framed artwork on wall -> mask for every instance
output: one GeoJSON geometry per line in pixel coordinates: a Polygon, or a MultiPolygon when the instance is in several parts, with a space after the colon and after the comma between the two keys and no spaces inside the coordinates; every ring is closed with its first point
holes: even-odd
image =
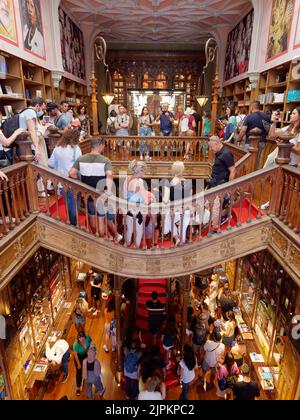
{"type": "Polygon", "coordinates": [[[16,25],[16,19],[14,5],[14,0],[0,0],[0,38],[14,45],[18,46],[18,41],[16,25]]]}
{"type": "Polygon", "coordinates": [[[86,79],[84,44],[83,33],[70,18],[60,6],[59,8],[59,15],[61,38],[61,46],[63,66],[65,71],[81,79],[86,79]]]}
{"type": "Polygon", "coordinates": [[[250,55],[251,49],[252,34],[253,30],[254,10],[253,10],[247,14],[233,30],[229,33],[227,43],[225,66],[225,72],[224,77],[225,81],[231,80],[231,79],[247,72],[249,68],[250,55]]]}
{"type": "Polygon", "coordinates": [[[270,23],[268,40],[267,47],[267,51],[266,62],[271,61],[287,53],[289,48],[291,32],[294,10],[295,0],[273,0],[273,4],[272,9],[270,23]]]}
{"type": "Polygon", "coordinates": [[[296,30],[294,42],[294,49],[300,48],[300,4],[299,6],[297,19],[296,30]]]}
{"type": "Polygon", "coordinates": [[[25,51],[29,52],[39,58],[46,59],[43,27],[42,14],[40,0],[20,0],[20,7],[22,24],[23,36],[23,42],[25,51]]]}

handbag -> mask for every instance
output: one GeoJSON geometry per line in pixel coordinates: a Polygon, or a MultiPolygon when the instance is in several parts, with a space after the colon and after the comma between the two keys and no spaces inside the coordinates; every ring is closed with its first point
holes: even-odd
{"type": "Polygon", "coordinates": [[[7,157],[7,156],[4,150],[0,150],[0,168],[4,168],[10,166],[11,164],[11,163],[7,157]]]}

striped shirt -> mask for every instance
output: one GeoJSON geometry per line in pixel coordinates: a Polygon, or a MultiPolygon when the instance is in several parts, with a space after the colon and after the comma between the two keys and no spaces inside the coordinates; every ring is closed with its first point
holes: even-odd
{"type": "Polygon", "coordinates": [[[106,179],[107,172],[112,170],[112,165],[110,160],[104,156],[97,154],[85,154],[77,159],[73,166],[79,173],[81,181],[86,184],[92,187],[92,188],[96,188],[100,191],[104,191],[105,184],[104,180],[106,179]]]}

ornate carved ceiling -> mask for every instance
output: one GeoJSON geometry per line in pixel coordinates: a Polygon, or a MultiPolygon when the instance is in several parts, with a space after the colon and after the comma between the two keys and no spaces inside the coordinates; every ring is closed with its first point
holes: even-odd
{"type": "Polygon", "coordinates": [[[78,22],[98,28],[100,33],[110,42],[136,42],[161,43],[165,42],[172,43],[204,43],[215,28],[227,25],[233,26],[243,15],[250,8],[251,0],[130,0],[124,0],[117,2],[102,0],[62,0],[62,4],[74,17],[78,22]]]}

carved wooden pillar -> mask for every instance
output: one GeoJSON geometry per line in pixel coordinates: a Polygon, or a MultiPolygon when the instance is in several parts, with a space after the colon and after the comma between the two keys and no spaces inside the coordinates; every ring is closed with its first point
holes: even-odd
{"type": "Polygon", "coordinates": [[[93,130],[93,136],[98,136],[99,134],[98,128],[99,124],[98,119],[98,109],[97,90],[97,80],[95,76],[95,72],[93,69],[92,73],[91,82],[91,89],[92,87],[91,94],[91,106],[92,110],[93,130]]]}
{"type": "Polygon", "coordinates": [[[34,166],[30,164],[27,166],[26,173],[26,186],[28,194],[29,208],[30,213],[39,213],[38,190],[37,192],[37,181],[35,177],[34,170],[34,166]]]}
{"type": "Polygon", "coordinates": [[[186,340],[186,335],[187,319],[189,302],[190,290],[190,276],[187,276],[182,279],[182,284],[181,282],[182,287],[183,297],[182,307],[181,328],[181,353],[183,356],[183,352],[186,340]]]}
{"type": "Polygon", "coordinates": [[[216,71],[215,78],[213,84],[213,95],[212,106],[211,125],[211,130],[210,134],[213,135],[215,135],[218,107],[219,95],[218,91],[219,87],[219,78],[218,71],[216,71]]]}
{"type": "Polygon", "coordinates": [[[118,385],[120,385],[122,380],[123,372],[122,350],[121,331],[121,293],[122,291],[121,278],[115,275],[114,282],[114,290],[115,304],[116,326],[116,347],[117,365],[117,369],[116,377],[118,385]]]}
{"type": "Polygon", "coordinates": [[[32,141],[30,136],[29,136],[27,132],[24,133],[17,137],[16,143],[18,147],[19,153],[18,158],[22,161],[33,161],[33,156],[31,147],[32,145],[32,141]]]}
{"type": "Polygon", "coordinates": [[[250,131],[250,144],[249,153],[251,153],[251,158],[250,166],[248,169],[247,173],[251,173],[257,170],[259,166],[259,149],[260,137],[262,132],[263,131],[258,128],[256,128],[250,131]]]}
{"type": "Polygon", "coordinates": [[[280,141],[278,145],[278,156],[276,159],[276,163],[280,166],[280,170],[277,171],[275,179],[273,182],[271,199],[270,202],[270,214],[278,217],[280,214],[282,201],[284,190],[285,184],[284,186],[285,181],[284,176],[283,166],[289,164],[290,160],[290,155],[293,144],[289,141],[294,138],[294,135],[288,135],[281,134],[278,138],[280,141]]]}
{"type": "Polygon", "coordinates": [[[278,145],[279,150],[278,152],[278,156],[276,159],[276,163],[279,165],[286,165],[290,163],[290,154],[293,147],[293,144],[289,142],[296,136],[288,134],[287,135],[283,134],[277,137],[280,141],[278,145]]]}
{"type": "Polygon", "coordinates": [[[55,127],[49,127],[48,130],[49,133],[48,136],[47,144],[48,150],[49,155],[51,156],[53,151],[56,146],[58,142],[61,138],[61,136],[58,132],[58,129],[55,127]]]}

